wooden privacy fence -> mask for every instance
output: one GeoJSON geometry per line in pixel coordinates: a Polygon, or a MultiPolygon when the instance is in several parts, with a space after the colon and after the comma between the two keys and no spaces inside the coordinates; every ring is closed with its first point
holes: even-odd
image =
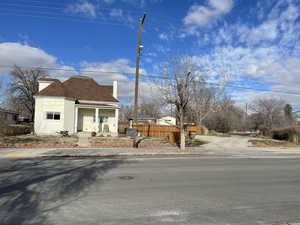
{"type": "MultiPolygon", "coordinates": [[[[180,129],[179,128],[175,126],[161,125],[155,125],[151,124],[147,125],[141,125],[143,124],[139,125],[134,125],[133,127],[138,129],[138,133],[139,132],[141,136],[152,137],[167,137],[171,134],[177,133],[179,134],[180,133],[180,129]]],[[[201,132],[201,128],[198,126],[189,126],[187,130],[187,134],[193,133],[198,134],[202,133],[201,132]]],[[[126,127],[127,129],[128,127],[128,125],[119,125],[119,133],[123,133],[126,127]]]]}
{"type": "MultiPolygon", "coordinates": [[[[141,136],[148,137],[168,137],[169,143],[173,145],[175,144],[179,145],[180,135],[180,130],[179,128],[175,126],[161,125],[150,125],[152,124],[146,125],[141,125],[143,124],[139,125],[135,125],[132,127],[137,128],[137,129],[141,136]]],[[[197,134],[201,134],[201,127],[197,126],[189,126],[187,129],[187,136],[191,136],[192,133],[197,134]]],[[[128,125],[119,125],[119,130],[118,128],[119,133],[123,133],[125,132],[125,128],[128,128],[128,125]]]]}

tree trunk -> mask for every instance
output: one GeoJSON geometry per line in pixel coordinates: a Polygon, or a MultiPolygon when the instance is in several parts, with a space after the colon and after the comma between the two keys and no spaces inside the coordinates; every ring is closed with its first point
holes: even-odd
{"type": "Polygon", "coordinates": [[[180,148],[181,150],[185,150],[185,132],[184,128],[183,113],[181,109],[180,118],[180,148]]]}

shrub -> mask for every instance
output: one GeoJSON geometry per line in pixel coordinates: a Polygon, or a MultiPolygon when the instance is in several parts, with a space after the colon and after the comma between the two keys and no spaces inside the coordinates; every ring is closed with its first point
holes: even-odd
{"type": "Polygon", "coordinates": [[[293,126],[295,127],[291,127],[276,129],[272,130],[272,138],[278,140],[284,140],[292,142],[298,143],[298,140],[300,136],[300,127],[293,126]]]}
{"type": "Polygon", "coordinates": [[[30,126],[22,125],[8,125],[7,127],[3,128],[1,132],[5,135],[9,136],[13,136],[27,134],[31,133],[32,129],[30,126]]]}
{"type": "Polygon", "coordinates": [[[91,135],[93,137],[95,137],[97,133],[96,132],[92,132],[91,135]]]}

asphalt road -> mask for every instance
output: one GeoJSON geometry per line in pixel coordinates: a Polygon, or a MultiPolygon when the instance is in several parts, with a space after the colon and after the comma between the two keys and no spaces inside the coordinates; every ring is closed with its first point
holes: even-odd
{"type": "Polygon", "coordinates": [[[47,224],[52,225],[110,225],[115,224],[130,225],[201,224],[231,225],[236,224],[270,224],[296,221],[300,219],[300,159],[276,159],[184,158],[162,159],[113,159],[73,158],[38,158],[34,159],[0,159],[0,225],[42,225],[47,224]]]}

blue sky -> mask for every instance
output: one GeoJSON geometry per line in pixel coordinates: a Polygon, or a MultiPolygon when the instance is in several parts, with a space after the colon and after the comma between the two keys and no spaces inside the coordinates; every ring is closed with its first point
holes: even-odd
{"type": "MultiPolygon", "coordinates": [[[[225,75],[232,83],[249,87],[300,93],[300,17],[300,0],[187,0],[183,1],[157,0],[56,0],[49,1],[37,0],[0,0],[0,65],[42,66],[66,69],[71,71],[51,71],[51,75],[63,79],[73,75],[80,74],[92,76],[100,83],[110,83],[114,80],[120,81],[120,96],[125,100],[129,101],[133,93],[133,76],[125,73],[134,73],[135,61],[135,51],[137,35],[137,21],[144,11],[148,13],[144,26],[143,42],[144,48],[141,61],[143,74],[161,74],[160,67],[163,62],[174,56],[183,55],[189,55],[205,71],[212,81],[216,82],[220,74],[225,75]],[[82,73],[81,70],[98,71],[93,73],[82,73]],[[113,71],[118,73],[103,73],[113,71]]],[[[264,95],[281,97],[296,106],[300,107],[300,96],[231,88],[230,95],[239,103],[245,103],[258,96],[264,95]]],[[[142,79],[141,90],[142,97],[146,98],[155,94],[157,84],[151,80],[142,79]]],[[[0,66],[0,77],[3,83],[8,81],[9,68],[0,66]]]]}

